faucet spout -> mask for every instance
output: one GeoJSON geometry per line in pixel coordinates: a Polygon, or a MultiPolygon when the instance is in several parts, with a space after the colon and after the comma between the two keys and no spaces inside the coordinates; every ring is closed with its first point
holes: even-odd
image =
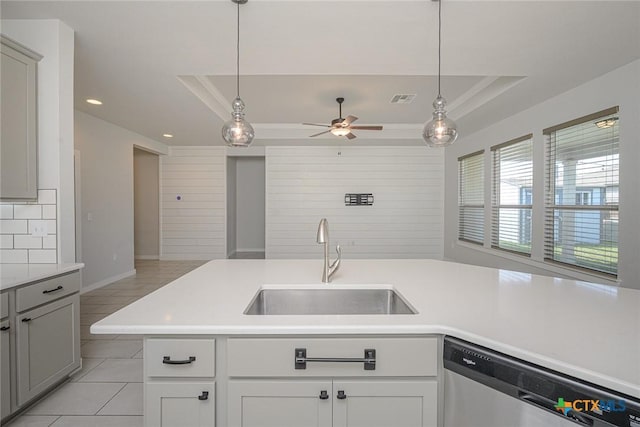
{"type": "Polygon", "coordinates": [[[330,262],[329,251],[329,235],[328,222],[326,218],[322,218],[319,224],[317,232],[317,244],[323,244],[324,253],[322,283],[329,283],[334,273],[339,269],[341,260],[341,249],[339,245],[335,248],[339,257],[332,263],[330,262]]]}

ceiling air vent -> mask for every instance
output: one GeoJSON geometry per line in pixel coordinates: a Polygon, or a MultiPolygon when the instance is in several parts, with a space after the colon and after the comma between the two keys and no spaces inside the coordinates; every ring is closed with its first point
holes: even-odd
{"type": "Polygon", "coordinates": [[[390,103],[395,104],[408,104],[412,102],[416,95],[417,94],[397,94],[395,95],[394,95],[390,102],[390,103]]]}

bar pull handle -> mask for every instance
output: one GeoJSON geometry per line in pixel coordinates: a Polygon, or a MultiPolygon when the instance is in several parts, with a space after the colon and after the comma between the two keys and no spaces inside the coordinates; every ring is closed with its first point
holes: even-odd
{"type": "Polygon", "coordinates": [[[47,294],[55,292],[63,289],[63,287],[62,285],[58,285],[57,287],[53,289],[47,290],[42,291],[43,294],[47,294]]]}
{"type": "Polygon", "coordinates": [[[327,390],[323,390],[320,392],[319,399],[321,400],[325,400],[329,399],[329,398],[327,390]]]}
{"type": "Polygon", "coordinates": [[[164,356],[163,359],[162,363],[164,364],[175,365],[181,365],[190,364],[196,360],[196,356],[191,356],[186,360],[171,360],[171,356],[164,356]]]}
{"type": "MultiPolygon", "coordinates": [[[[521,391],[518,391],[518,397],[519,399],[536,406],[557,412],[557,411],[553,402],[535,395],[521,391]]],[[[593,426],[594,422],[593,420],[578,412],[571,409],[565,416],[583,425],[591,427],[593,426]]]]}
{"type": "Polygon", "coordinates": [[[317,358],[307,357],[307,353],[306,348],[296,348],[294,355],[294,363],[295,369],[306,369],[306,364],[310,362],[339,363],[364,363],[364,370],[375,370],[376,362],[376,349],[364,349],[364,358],[317,358]]]}
{"type": "Polygon", "coordinates": [[[344,391],[345,390],[338,390],[337,395],[337,399],[342,400],[346,399],[347,397],[347,396],[344,391]]]}
{"type": "Polygon", "coordinates": [[[33,319],[31,318],[23,318],[21,321],[26,323],[31,321],[33,319]]]}
{"type": "Polygon", "coordinates": [[[6,331],[10,329],[10,326],[2,326],[4,327],[0,327],[0,331],[6,331]]]}
{"type": "Polygon", "coordinates": [[[202,393],[199,397],[198,395],[198,400],[203,401],[208,400],[209,392],[207,391],[202,391],[202,393]]]}

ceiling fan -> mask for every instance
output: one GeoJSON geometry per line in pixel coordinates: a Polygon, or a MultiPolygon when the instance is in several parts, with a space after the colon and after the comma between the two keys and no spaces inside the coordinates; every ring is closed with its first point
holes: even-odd
{"type": "Polygon", "coordinates": [[[341,107],[344,100],[345,99],[342,97],[335,98],[339,105],[339,118],[333,119],[330,125],[310,123],[302,123],[306,125],[327,127],[331,129],[309,136],[314,137],[331,132],[334,136],[345,136],[349,139],[353,139],[357,137],[350,131],[355,130],[382,130],[384,126],[352,126],[351,124],[358,119],[358,117],[350,115],[345,118],[342,118],[342,112],[341,107]]]}

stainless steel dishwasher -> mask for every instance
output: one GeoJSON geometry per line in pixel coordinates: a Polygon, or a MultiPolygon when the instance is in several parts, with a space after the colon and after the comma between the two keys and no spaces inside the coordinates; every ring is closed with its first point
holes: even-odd
{"type": "Polygon", "coordinates": [[[445,391],[444,427],[554,427],[576,425],[599,427],[609,426],[640,427],[640,400],[605,389],[456,338],[447,336],[444,342],[445,391]]]}

